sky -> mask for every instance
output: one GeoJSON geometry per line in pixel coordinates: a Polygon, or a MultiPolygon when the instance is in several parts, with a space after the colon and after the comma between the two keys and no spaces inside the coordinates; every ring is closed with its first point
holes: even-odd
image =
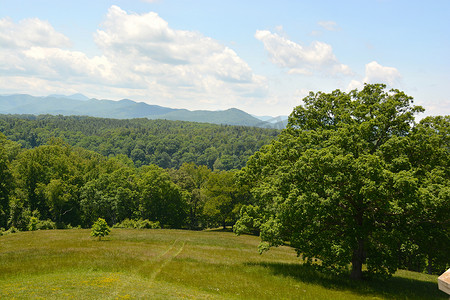
{"type": "Polygon", "coordinates": [[[234,107],[255,115],[266,116],[289,115],[309,92],[361,89],[365,83],[385,83],[388,87],[401,90],[414,98],[414,104],[423,106],[426,110],[420,117],[427,115],[450,115],[450,1],[357,0],[351,1],[237,0],[218,1],[212,0],[79,0],[75,1],[47,0],[0,0],[0,94],[27,94],[38,96],[81,93],[91,98],[116,100],[127,99],[174,108],[222,110],[234,107]]]}

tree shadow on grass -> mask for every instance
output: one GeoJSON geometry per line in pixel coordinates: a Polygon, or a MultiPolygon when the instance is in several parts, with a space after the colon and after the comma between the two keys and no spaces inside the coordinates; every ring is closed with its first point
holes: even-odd
{"type": "Polygon", "coordinates": [[[281,263],[263,262],[261,263],[249,263],[246,265],[259,266],[269,269],[275,275],[289,277],[305,283],[320,285],[328,289],[334,290],[347,291],[369,297],[376,296],[391,299],[448,299],[447,295],[438,289],[437,283],[428,282],[417,279],[412,279],[401,277],[393,277],[386,280],[376,279],[357,281],[352,280],[346,275],[334,275],[318,270],[312,266],[304,264],[288,263],[281,263]]]}

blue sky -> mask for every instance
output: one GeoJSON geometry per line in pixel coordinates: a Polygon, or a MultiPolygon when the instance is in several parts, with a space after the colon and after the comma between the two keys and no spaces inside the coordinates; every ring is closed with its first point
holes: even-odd
{"type": "Polygon", "coordinates": [[[38,96],[53,94],[67,94],[82,93],[89,97],[118,100],[124,98],[177,108],[218,110],[235,107],[257,115],[288,115],[310,91],[329,92],[336,89],[347,91],[362,87],[364,82],[381,82],[404,91],[415,99],[415,103],[426,107],[426,115],[450,115],[450,97],[448,91],[450,80],[450,1],[359,0],[355,1],[242,1],[98,0],[82,1],[0,0],[0,94],[26,93],[38,96]]]}

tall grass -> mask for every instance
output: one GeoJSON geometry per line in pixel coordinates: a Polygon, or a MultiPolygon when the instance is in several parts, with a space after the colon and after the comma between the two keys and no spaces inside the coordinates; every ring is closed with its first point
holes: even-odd
{"type": "Polygon", "coordinates": [[[391,280],[354,282],[346,278],[321,273],[301,263],[292,249],[281,246],[260,256],[256,249],[259,239],[252,236],[236,236],[228,232],[200,232],[176,230],[151,230],[113,229],[110,236],[101,241],[91,238],[88,230],[54,230],[16,233],[0,237],[0,299],[58,298],[65,299],[125,299],[129,298],[174,299],[184,298],[191,299],[397,299],[447,299],[446,295],[437,289],[437,277],[400,270],[391,280]]]}

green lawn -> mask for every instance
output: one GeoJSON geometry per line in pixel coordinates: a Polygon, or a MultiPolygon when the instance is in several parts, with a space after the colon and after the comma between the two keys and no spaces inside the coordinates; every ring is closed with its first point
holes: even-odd
{"type": "Polygon", "coordinates": [[[389,281],[352,282],[346,278],[326,275],[301,264],[294,251],[287,247],[275,248],[262,255],[257,253],[258,238],[251,236],[236,236],[230,232],[166,230],[141,230],[113,229],[111,235],[100,241],[89,236],[90,230],[54,230],[16,233],[0,237],[0,299],[72,299],[132,299],[136,298],[159,299],[361,299],[445,299],[449,298],[437,289],[437,277],[401,270],[389,281]]]}

